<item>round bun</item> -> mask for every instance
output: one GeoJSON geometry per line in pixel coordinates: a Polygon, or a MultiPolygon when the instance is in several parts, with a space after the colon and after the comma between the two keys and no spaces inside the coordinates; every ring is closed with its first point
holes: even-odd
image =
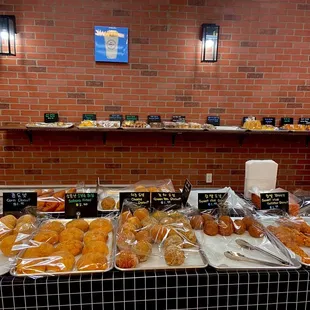
{"type": "Polygon", "coordinates": [[[132,224],[137,228],[135,229],[139,229],[142,228],[142,224],[140,220],[136,217],[134,216],[132,217],[128,219],[127,218],[127,223],[132,224]]]}
{"type": "Polygon", "coordinates": [[[63,272],[70,271],[73,269],[75,262],[75,257],[70,252],[66,251],[57,251],[55,252],[49,256],[50,261],[46,268],[48,272],[63,272]]]}
{"type": "Polygon", "coordinates": [[[83,232],[87,232],[89,228],[89,225],[87,221],[83,219],[74,219],[72,220],[66,224],[66,228],[70,228],[74,227],[79,229],[83,231],[83,232]]]}
{"type": "Polygon", "coordinates": [[[57,221],[49,221],[44,223],[43,223],[40,228],[41,229],[46,230],[50,230],[58,232],[56,233],[61,233],[65,228],[65,227],[61,222],[57,221]]]}
{"type": "Polygon", "coordinates": [[[111,210],[115,208],[116,204],[116,203],[114,199],[115,198],[109,197],[105,197],[101,202],[101,206],[103,210],[111,210]]]}
{"type": "Polygon", "coordinates": [[[219,234],[223,236],[229,236],[234,232],[234,228],[233,223],[230,217],[228,216],[220,216],[218,220],[219,234]]]}
{"type": "Polygon", "coordinates": [[[31,258],[46,257],[50,255],[54,252],[54,248],[52,244],[48,243],[41,243],[39,246],[27,248],[23,254],[22,258],[31,258]]]}
{"type": "Polygon", "coordinates": [[[242,235],[246,230],[246,226],[244,222],[245,221],[239,220],[241,219],[236,219],[234,222],[234,233],[240,235],[242,235]]]}
{"type": "Polygon", "coordinates": [[[135,192],[148,192],[148,189],[144,186],[140,185],[136,187],[135,188],[135,192]]]}
{"type": "Polygon", "coordinates": [[[21,242],[17,242],[16,239],[17,235],[15,233],[14,235],[10,235],[4,238],[0,244],[0,248],[2,252],[3,255],[8,257],[12,256],[17,255],[19,251],[17,250],[12,250],[12,247],[15,245],[20,243],[21,242]]]}
{"type": "Polygon", "coordinates": [[[36,219],[33,215],[29,214],[25,214],[27,215],[24,215],[17,219],[16,225],[17,224],[18,224],[22,222],[22,223],[26,223],[33,224],[35,223],[36,219]]]}
{"type": "Polygon", "coordinates": [[[101,253],[107,256],[109,253],[109,249],[107,245],[104,241],[100,241],[96,240],[98,241],[89,241],[84,247],[82,253],[83,255],[88,253],[95,252],[101,253]]]}
{"type": "Polygon", "coordinates": [[[117,267],[127,269],[130,268],[134,268],[139,264],[139,260],[137,256],[137,255],[130,251],[122,251],[118,253],[116,257],[116,266],[119,266],[117,267]]]}
{"type": "Polygon", "coordinates": [[[149,216],[149,211],[145,208],[139,208],[135,210],[133,215],[139,219],[141,221],[145,218],[149,216]]]}
{"type": "Polygon", "coordinates": [[[91,230],[86,233],[85,232],[84,239],[84,244],[86,244],[91,241],[100,241],[107,242],[108,238],[108,234],[100,229],[93,229],[95,230],[91,230]]]}
{"type": "Polygon", "coordinates": [[[164,240],[167,236],[169,231],[168,231],[167,227],[164,226],[160,224],[157,224],[152,227],[151,226],[150,233],[152,238],[155,243],[159,243],[164,240]]]}
{"type": "Polygon", "coordinates": [[[165,260],[167,264],[167,265],[174,266],[178,266],[183,264],[185,260],[185,256],[183,250],[179,248],[180,247],[173,245],[171,245],[165,249],[165,260]]]}
{"type": "Polygon", "coordinates": [[[156,211],[151,215],[158,221],[159,221],[164,218],[168,217],[168,216],[167,212],[158,210],[156,211]]]}
{"type": "Polygon", "coordinates": [[[1,231],[6,230],[6,229],[10,230],[14,229],[14,228],[16,225],[17,221],[15,217],[16,216],[11,215],[7,215],[3,217],[0,220],[1,223],[3,223],[3,225],[0,226],[1,231]],[[4,228],[3,226],[4,225],[4,228]]]}
{"type": "Polygon", "coordinates": [[[77,268],[79,271],[94,270],[103,270],[107,269],[108,265],[108,263],[105,255],[101,253],[97,252],[89,252],[91,253],[84,254],[80,257],[76,264],[77,268]]]}
{"type": "Polygon", "coordinates": [[[136,239],[135,238],[135,234],[129,231],[124,231],[118,234],[116,243],[119,250],[129,250],[136,239]]]}
{"type": "Polygon", "coordinates": [[[256,238],[260,238],[264,236],[264,234],[263,230],[259,227],[256,225],[255,224],[251,225],[248,229],[248,233],[253,237],[256,238]]]}
{"type": "Polygon", "coordinates": [[[176,245],[177,246],[182,247],[182,245],[184,242],[182,238],[178,235],[171,235],[173,236],[169,236],[164,242],[164,247],[165,249],[172,245],[176,245]]]}
{"type": "Polygon", "coordinates": [[[27,260],[22,260],[17,264],[16,269],[16,273],[19,274],[34,274],[41,273],[45,272],[46,268],[46,264],[45,266],[46,261],[44,259],[40,258],[34,258],[30,260],[26,259],[27,260]]]}
{"type": "Polygon", "coordinates": [[[142,241],[142,240],[146,241],[150,243],[152,242],[152,237],[151,239],[150,233],[148,229],[143,229],[136,233],[135,237],[137,241],[142,241]]]}
{"type": "Polygon", "coordinates": [[[152,245],[148,242],[143,240],[141,241],[137,241],[132,247],[132,252],[136,254],[140,262],[142,262],[147,261],[147,260],[152,252],[152,245]]]}
{"type": "Polygon", "coordinates": [[[99,218],[95,220],[94,220],[90,223],[89,228],[91,230],[98,229],[96,228],[100,229],[108,234],[110,232],[113,230],[113,226],[110,220],[105,218],[99,218]]]}
{"type": "Polygon", "coordinates": [[[51,244],[55,244],[59,241],[59,237],[57,232],[56,231],[48,230],[41,230],[34,236],[33,240],[40,242],[46,242],[51,244]]]}
{"type": "Polygon", "coordinates": [[[73,227],[71,228],[67,228],[60,233],[59,238],[59,242],[63,242],[69,240],[77,240],[82,241],[83,239],[84,234],[82,230],[81,230],[77,228],[73,227]]]}
{"type": "Polygon", "coordinates": [[[132,215],[130,211],[124,211],[126,212],[122,212],[120,216],[120,223],[125,223],[128,219],[132,217],[132,215]]]}
{"type": "Polygon", "coordinates": [[[203,226],[204,233],[210,236],[214,236],[218,234],[218,224],[213,220],[209,220],[204,223],[204,228],[203,226]]]}
{"type": "Polygon", "coordinates": [[[60,243],[56,245],[55,250],[58,251],[67,251],[71,253],[71,254],[75,256],[80,254],[81,253],[83,248],[83,244],[81,241],[73,239],[74,240],[68,240],[61,242],[60,243]]]}
{"type": "Polygon", "coordinates": [[[196,215],[192,217],[190,221],[191,227],[196,230],[201,230],[203,228],[204,222],[204,218],[200,215],[196,215]]]}

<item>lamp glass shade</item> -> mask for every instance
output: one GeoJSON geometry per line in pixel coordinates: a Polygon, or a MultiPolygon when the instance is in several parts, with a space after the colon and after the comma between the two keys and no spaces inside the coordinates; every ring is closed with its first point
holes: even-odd
{"type": "Polygon", "coordinates": [[[201,58],[201,62],[217,62],[218,56],[219,31],[219,26],[215,24],[203,24],[202,27],[202,43],[201,58]]]}
{"type": "Polygon", "coordinates": [[[0,15],[0,55],[12,56],[16,56],[16,27],[15,16],[9,15],[0,15]]]}

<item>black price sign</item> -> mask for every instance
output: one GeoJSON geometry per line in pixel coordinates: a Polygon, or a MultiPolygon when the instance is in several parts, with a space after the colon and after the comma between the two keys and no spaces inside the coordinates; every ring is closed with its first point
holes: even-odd
{"type": "Polygon", "coordinates": [[[280,122],[280,126],[283,126],[287,124],[292,124],[294,123],[294,119],[290,117],[285,117],[281,118],[280,122]]]}
{"type": "Polygon", "coordinates": [[[176,116],[172,116],[172,122],[180,122],[184,123],[186,122],[186,118],[185,116],[181,116],[175,115],[176,116]]]}
{"type": "Polygon", "coordinates": [[[58,113],[44,113],[44,122],[47,123],[54,123],[59,121],[59,118],[58,113]]]}
{"type": "Polygon", "coordinates": [[[188,179],[186,179],[186,180],[183,187],[182,194],[182,202],[183,206],[185,206],[189,197],[192,187],[192,185],[188,179]]]}
{"type": "Polygon", "coordinates": [[[135,122],[139,120],[139,116],[137,115],[125,115],[125,120],[130,121],[131,121],[135,122]]]}
{"type": "Polygon", "coordinates": [[[160,123],[161,121],[161,116],[159,115],[149,115],[148,118],[148,123],[160,123]]]}
{"type": "Polygon", "coordinates": [[[109,116],[109,120],[112,121],[118,121],[122,122],[123,120],[123,115],[119,114],[112,114],[109,116]]]}
{"type": "Polygon", "coordinates": [[[97,217],[97,193],[67,193],[69,194],[65,194],[65,217],[68,218],[92,217],[97,217]]]}
{"type": "Polygon", "coordinates": [[[17,192],[5,193],[4,191],[3,196],[3,213],[7,212],[8,211],[19,211],[28,206],[37,206],[37,193],[35,192],[17,192]]]}
{"type": "Polygon", "coordinates": [[[96,114],[83,114],[82,120],[87,120],[96,121],[96,114]]]}
{"type": "Polygon", "coordinates": [[[299,118],[299,120],[298,124],[301,124],[306,125],[310,124],[310,118],[299,118]]]}
{"type": "Polygon", "coordinates": [[[275,126],[276,120],[274,117],[264,117],[262,120],[262,124],[265,125],[270,125],[275,126]]]}
{"type": "Polygon", "coordinates": [[[263,210],[276,209],[280,209],[285,211],[288,212],[289,206],[289,193],[287,192],[277,192],[279,193],[273,192],[275,193],[262,193],[260,194],[261,202],[261,209],[263,210]]]}
{"type": "Polygon", "coordinates": [[[127,202],[132,202],[132,203],[141,207],[150,208],[150,192],[120,192],[119,194],[120,200],[119,198],[120,204],[120,210],[122,210],[123,203],[126,199],[127,202]]]}
{"type": "Polygon", "coordinates": [[[218,204],[222,199],[224,197],[225,193],[198,193],[198,209],[202,210],[211,209],[217,208],[218,204]]]}
{"type": "Polygon", "coordinates": [[[220,126],[220,117],[218,116],[208,116],[207,119],[207,124],[211,124],[215,126],[220,126]]]}
{"type": "Polygon", "coordinates": [[[182,207],[182,193],[176,193],[156,192],[152,192],[152,198],[151,202],[152,208],[154,208],[158,210],[165,209],[170,207],[174,209],[178,209],[182,207]]]}

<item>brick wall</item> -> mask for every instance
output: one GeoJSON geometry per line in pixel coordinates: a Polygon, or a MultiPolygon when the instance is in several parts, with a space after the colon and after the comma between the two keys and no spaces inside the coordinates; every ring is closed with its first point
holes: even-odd
{"type": "MultiPolygon", "coordinates": [[[[40,121],[46,111],[59,112],[61,120],[79,122],[83,112],[96,112],[99,119],[106,119],[110,113],[139,114],[142,120],[150,113],[161,114],[163,119],[170,119],[172,114],[187,114],[187,120],[204,122],[207,115],[220,115],[223,124],[238,125],[244,115],[269,116],[292,116],[296,118],[309,115],[310,67],[309,57],[310,51],[310,3],[306,0],[247,1],[167,0],[98,1],[94,0],[38,1],[9,0],[0,2],[0,13],[17,15],[18,41],[17,57],[0,57],[0,121],[15,121],[19,122],[40,121]],[[94,25],[129,27],[129,64],[94,63],[94,25]],[[199,31],[201,23],[218,23],[221,27],[219,62],[214,64],[200,63],[200,50],[199,31]]],[[[74,137],[53,135],[36,137],[34,145],[30,146],[24,135],[3,134],[0,147],[0,170],[3,176],[1,184],[50,183],[67,183],[78,175],[82,179],[93,181],[98,174],[105,182],[126,183],[145,178],[171,177],[179,185],[186,175],[197,185],[204,184],[204,173],[209,172],[215,173],[213,186],[230,185],[240,189],[243,183],[245,160],[253,158],[271,158],[279,162],[281,170],[280,185],[293,187],[308,186],[310,157],[303,139],[288,140],[275,138],[265,139],[258,137],[240,147],[237,140],[225,136],[207,141],[195,141],[195,135],[180,137],[173,148],[168,136],[152,136],[153,142],[146,136],[111,136],[106,146],[102,145],[101,137],[96,135],[90,139],[83,134],[74,137]]]]}

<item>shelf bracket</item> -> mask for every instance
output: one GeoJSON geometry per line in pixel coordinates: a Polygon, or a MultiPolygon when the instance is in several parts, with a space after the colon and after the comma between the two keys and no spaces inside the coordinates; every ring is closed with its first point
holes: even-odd
{"type": "Polygon", "coordinates": [[[175,146],[175,142],[177,134],[176,133],[172,133],[172,146],[175,146]]]}
{"type": "Polygon", "coordinates": [[[240,135],[239,138],[239,146],[242,146],[244,141],[245,137],[244,135],[240,135]]]}
{"type": "Polygon", "coordinates": [[[102,136],[103,144],[106,145],[107,138],[107,134],[105,131],[102,136]]]}
{"type": "Polygon", "coordinates": [[[26,130],[25,133],[27,136],[29,140],[30,144],[34,143],[33,142],[33,138],[32,131],[30,130],[26,130]]]}
{"type": "Polygon", "coordinates": [[[306,147],[308,147],[310,139],[310,137],[308,134],[306,137],[306,142],[305,140],[306,147]]]}

